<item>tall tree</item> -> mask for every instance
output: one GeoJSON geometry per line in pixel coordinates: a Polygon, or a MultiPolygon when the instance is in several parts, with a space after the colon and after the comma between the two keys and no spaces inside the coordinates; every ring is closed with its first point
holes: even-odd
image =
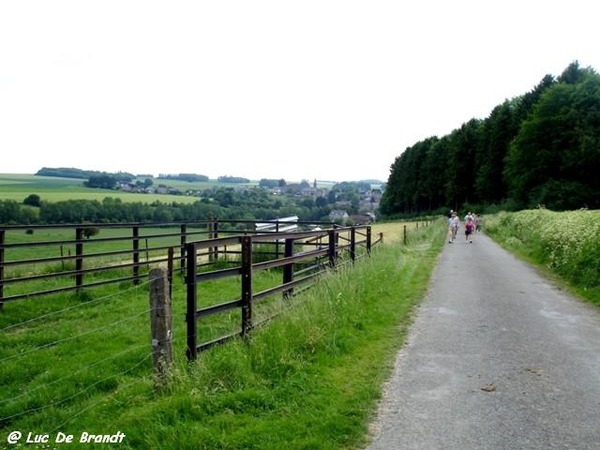
{"type": "Polygon", "coordinates": [[[446,181],[446,196],[451,208],[457,209],[465,203],[472,203],[477,201],[475,190],[475,159],[476,151],[480,142],[481,130],[481,121],[476,119],[472,119],[464,124],[458,129],[453,131],[450,135],[448,162],[446,181]]]}
{"type": "Polygon", "coordinates": [[[567,70],[569,75],[560,77],[565,81],[555,84],[543,93],[528,119],[523,122],[519,132],[511,146],[506,161],[505,174],[509,182],[510,194],[521,203],[522,207],[532,207],[541,204],[551,208],[564,209],[584,206],[595,207],[599,205],[600,186],[597,175],[600,168],[600,76],[591,69],[578,69],[576,74],[572,64],[567,70]],[[574,85],[573,80],[580,80],[574,85]]]}
{"type": "Polygon", "coordinates": [[[446,206],[445,189],[445,182],[447,162],[448,146],[448,137],[439,138],[435,137],[430,139],[430,145],[426,152],[422,168],[421,185],[425,203],[421,205],[423,210],[433,210],[446,206]]]}
{"type": "Polygon", "coordinates": [[[482,125],[480,152],[476,155],[476,166],[475,191],[480,201],[487,203],[498,203],[507,197],[507,187],[503,175],[504,159],[508,152],[509,145],[518,132],[518,125],[514,116],[514,102],[507,101],[496,107],[482,125]]]}

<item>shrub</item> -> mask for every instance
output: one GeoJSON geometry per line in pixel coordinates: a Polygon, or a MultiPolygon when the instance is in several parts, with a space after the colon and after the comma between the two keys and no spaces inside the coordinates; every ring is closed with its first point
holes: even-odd
{"type": "Polygon", "coordinates": [[[486,228],[490,234],[509,247],[531,257],[536,261],[545,265],[568,281],[584,289],[600,289],[600,210],[582,210],[563,212],[554,212],[541,208],[536,210],[527,210],[514,213],[501,212],[486,218],[486,228]]]}

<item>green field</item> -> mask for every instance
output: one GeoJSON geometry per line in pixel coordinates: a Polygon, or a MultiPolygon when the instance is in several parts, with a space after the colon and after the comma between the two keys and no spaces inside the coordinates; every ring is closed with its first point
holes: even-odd
{"type": "MultiPolygon", "coordinates": [[[[92,189],[84,187],[82,179],[52,177],[18,174],[0,174],[0,200],[13,200],[20,203],[31,194],[39,195],[43,201],[54,202],[77,199],[102,201],[105,197],[119,198],[124,202],[133,202],[152,203],[158,201],[164,203],[192,203],[199,200],[199,197],[156,194],[129,193],[115,190],[92,189]]],[[[216,185],[229,186],[215,181],[190,183],[176,180],[162,180],[154,179],[154,185],[164,184],[182,190],[187,189],[200,190],[210,188],[216,185]]]]}
{"type": "MultiPolygon", "coordinates": [[[[384,231],[384,244],[373,249],[372,257],[328,273],[313,290],[305,291],[293,305],[280,301],[284,313],[262,328],[257,329],[248,344],[239,339],[204,353],[192,364],[185,360],[185,283],[179,276],[173,284],[173,340],[175,360],[167,388],[155,392],[150,351],[148,285],[99,288],[88,296],[62,295],[8,303],[0,317],[0,432],[0,442],[7,443],[7,436],[14,430],[80,435],[84,432],[103,434],[125,433],[126,437],[118,447],[127,449],[166,448],[220,450],[265,449],[359,449],[368,445],[369,427],[385,382],[388,378],[416,304],[424,297],[432,270],[445,240],[445,221],[439,221],[433,226],[411,229],[406,245],[402,245],[403,223],[378,224],[374,232],[384,231]]],[[[598,211],[555,212],[542,210],[486,216],[485,230],[498,241],[540,266],[565,277],[565,284],[576,273],[574,288],[594,301],[598,292],[598,271],[600,232],[598,211]]],[[[239,291],[239,285],[232,287],[222,280],[212,280],[198,291],[201,306],[239,291]]],[[[220,332],[205,319],[198,324],[204,333],[220,332]]],[[[227,318],[239,324],[239,314],[227,318]]]]}
{"type": "MultiPolygon", "coordinates": [[[[168,388],[158,393],[154,391],[150,347],[148,285],[103,287],[84,297],[69,294],[8,303],[0,317],[0,382],[4,388],[0,400],[0,441],[6,443],[10,431],[19,430],[48,433],[53,437],[60,432],[80,436],[82,432],[101,434],[125,433],[126,437],[116,448],[242,449],[309,448],[313,449],[362,448],[381,387],[391,368],[389,364],[402,341],[402,336],[413,304],[423,295],[427,280],[443,242],[445,227],[429,227],[414,235],[408,247],[390,244],[376,248],[371,257],[329,273],[314,290],[307,291],[292,304],[278,301],[283,314],[255,332],[249,345],[237,340],[204,353],[191,365],[185,360],[185,285],[179,276],[173,284],[173,340],[175,359],[168,388]]],[[[240,289],[223,280],[211,280],[200,289],[200,303],[205,306],[213,296],[221,301],[240,289]]],[[[219,333],[218,323],[212,328],[205,318],[199,325],[202,333],[219,333]]],[[[238,325],[239,312],[229,318],[238,325]]],[[[394,234],[402,234],[401,223],[394,234]]],[[[276,272],[263,274],[280,278],[276,272]]]]}

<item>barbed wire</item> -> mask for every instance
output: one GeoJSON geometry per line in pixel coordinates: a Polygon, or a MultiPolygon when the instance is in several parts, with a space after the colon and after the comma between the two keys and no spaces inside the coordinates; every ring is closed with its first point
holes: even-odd
{"type": "Polygon", "coordinates": [[[38,412],[48,408],[59,406],[79,396],[93,388],[93,387],[117,376],[123,375],[132,371],[151,357],[151,353],[145,355],[142,359],[132,366],[120,372],[104,378],[105,379],[98,380],[75,393],[71,395],[54,402],[52,402],[43,406],[26,410],[0,419],[1,420],[6,420],[21,416],[25,414],[38,412]]]}
{"type": "MultiPolygon", "coordinates": [[[[147,381],[151,371],[138,377],[132,382],[112,381],[132,373],[152,359],[153,354],[149,335],[143,343],[115,352],[113,347],[107,346],[105,351],[99,350],[100,356],[95,360],[87,358],[83,364],[72,364],[69,374],[55,373],[59,377],[44,383],[34,383],[38,385],[20,392],[15,388],[3,392],[16,394],[0,400],[0,405],[5,412],[0,418],[0,423],[6,423],[30,414],[34,414],[54,408],[65,409],[65,404],[75,403],[85,405],[55,429],[60,429],[63,425],[74,420],[78,416],[102,403],[128,387],[147,381]],[[89,402],[104,389],[97,387],[106,385],[110,386],[117,384],[114,392],[103,396],[97,401],[89,402]],[[85,376],[97,377],[84,386],[78,387],[85,376]],[[98,368],[103,367],[115,367],[113,374],[107,374],[98,368]],[[132,355],[136,360],[127,364],[127,360],[132,358],[126,355],[132,355]],[[25,407],[18,411],[20,403],[25,407]],[[28,403],[33,407],[26,408],[28,403]],[[107,351],[112,353],[106,356],[107,351]]],[[[149,281],[142,284],[83,303],[66,307],[25,321],[4,327],[0,332],[12,331],[22,328],[24,332],[37,329],[32,324],[42,323],[49,318],[56,317],[62,321],[61,315],[69,317],[72,311],[90,306],[94,307],[111,300],[124,299],[112,311],[118,315],[115,320],[69,336],[64,336],[23,351],[18,351],[28,344],[16,345],[16,352],[0,358],[0,364],[10,361],[20,364],[19,357],[31,361],[28,357],[51,347],[63,346],[68,342],[72,342],[94,334],[101,335],[104,342],[112,333],[122,331],[124,324],[139,322],[139,318],[145,315],[149,318],[154,308],[144,306],[141,310],[137,308],[139,302],[135,301],[140,290],[151,282],[149,281]]],[[[11,339],[11,332],[3,336],[11,339]]],[[[22,340],[27,334],[19,334],[22,340]]],[[[47,370],[42,374],[53,374],[47,370]]],[[[134,339],[139,340],[139,332],[134,339]]],[[[182,340],[172,339],[172,343],[182,340]]],[[[16,365],[14,371],[20,366],[16,365]]]]}
{"type": "Polygon", "coordinates": [[[88,307],[115,297],[121,296],[125,293],[138,290],[142,287],[150,283],[150,281],[146,281],[141,284],[128,289],[123,290],[116,293],[106,295],[93,300],[82,303],[48,313],[25,321],[10,325],[0,329],[0,332],[4,332],[18,327],[28,325],[37,321],[44,319],[79,308],[88,307]]]}
{"type": "Polygon", "coordinates": [[[0,405],[18,400],[24,397],[27,397],[38,391],[69,379],[90,369],[110,361],[133,351],[148,347],[148,344],[144,344],[126,350],[89,364],[65,376],[31,389],[21,394],[11,398],[0,399],[0,405]]]}
{"type": "Polygon", "coordinates": [[[83,336],[86,336],[97,332],[102,331],[131,320],[145,314],[149,314],[154,308],[149,308],[149,309],[123,319],[113,322],[108,325],[83,332],[79,334],[71,336],[44,344],[26,351],[11,355],[0,359],[0,363],[5,362],[20,357],[25,356],[34,352],[66,342],[75,340],[83,336]]]}

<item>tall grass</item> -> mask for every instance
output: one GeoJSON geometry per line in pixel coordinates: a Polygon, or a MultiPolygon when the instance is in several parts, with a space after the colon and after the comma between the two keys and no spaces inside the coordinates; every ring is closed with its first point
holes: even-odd
{"type": "Polygon", "coordinates": [[[554,212],[542,208],[535,210],[529,210],[512,213],[502,212],[486,218],[486,229],[491,236],[507,247],[531,261],[549,270],[559,276],[581,295],[600,306],[600,211],[578,210],[580,211],[554,212]]]}
{"type": "MultiPolygon", "coordinates": [[[[32,381],[12,381],[3,395],[9,399],[0,410],[0,442],[6,442],[6,435],[13,430],[43,432],[60,431],[78,436],[83,431],[102,434],[125,433],[126,437],[118,448],[147,449],[348,449],[364,447],[368,438],[368,426],[373,417],[383,382],[390,374],[395,354],[402,343],[413,307],[422,297],[445,237],[445,226],[441,224],[410,232],[409,245],[387,244],[374,248],[372,257],[328,273],[316,287],[296,298],[292,304],[279,302],[284,313],[252,334],[249,342],[236,340],[202,353],[194,363],[187,363],[184,356],[185,341],[180,302],[181,288],[174,289],[174,339],[176,359],[167,389],[158,395],[153,388],[150,364],[143,351],[135,350],[124,363],[111,359],[100,372],[73,374],[84,358],[100,351],[100,342],[89,342],[89,348],[78,355],[75,348],[64,348],[49,356],[60,360],[30,361],[26,369],[15,364],[3,371],[3,379],[10,382],[11,376],[32,381]],[[32,384],[43,385],[40,398],[16,398],[32,384]],[[29,407],[33,413],[6,419],[6,410],[17,411],[29,407]],[[53,407],[51,398],[64,399],[53,407]],[[35,411],[36,405],[47,405],[43,410],[35,411]],[[69,397],[70,391],[81,394],[69,397]],[[82,392],[84,386],[93,386],[82,392]]],[[[145,325],[137,319],[103,340],[126,339],[132,348],[139,346],[145,325]]],[[[47,323],[36,335],[40,343],[52,341],[52,336],[42,337],[56,328],[47,323]]],[[[108,299],[97,317],[104,314],[125,315],[125,311],[113,312],[108,299]]],[[[85,325],[55,323],[55,327],[68,326],[74,335],[85,325]]],[[[128,302],[121,299],[126,308],[134,308],[140,299],[128,302]]],[[[86,304],[85,317],[93,312],[93,304],[86,304]]],[[[1,345],[18,342],[18,336],[13,336],[1,345]]]]}
{"type": "Polygon", "coordinates": [[[383,246],[369,259],[362,260],[353,267],[343,268],[329,275],[314,289],[306,294],[301,303],[256,332],[248,345],[239,341],[215,348],[201,356],[188,371],[181,367],[170,393],[154,400],[129,410],[123,420],[130,432],[132,446],[165,447],[199,449],[324,449],[359,448],[365,444],[368,429],[383,382],[389,374],[394,355],[401,343],[414,304],[423,294],[445,231],[433,227],[414,236],[412,246],[383,246]],[[139,416],[148,418],[146,423],[139,423],[139,416]]]}

